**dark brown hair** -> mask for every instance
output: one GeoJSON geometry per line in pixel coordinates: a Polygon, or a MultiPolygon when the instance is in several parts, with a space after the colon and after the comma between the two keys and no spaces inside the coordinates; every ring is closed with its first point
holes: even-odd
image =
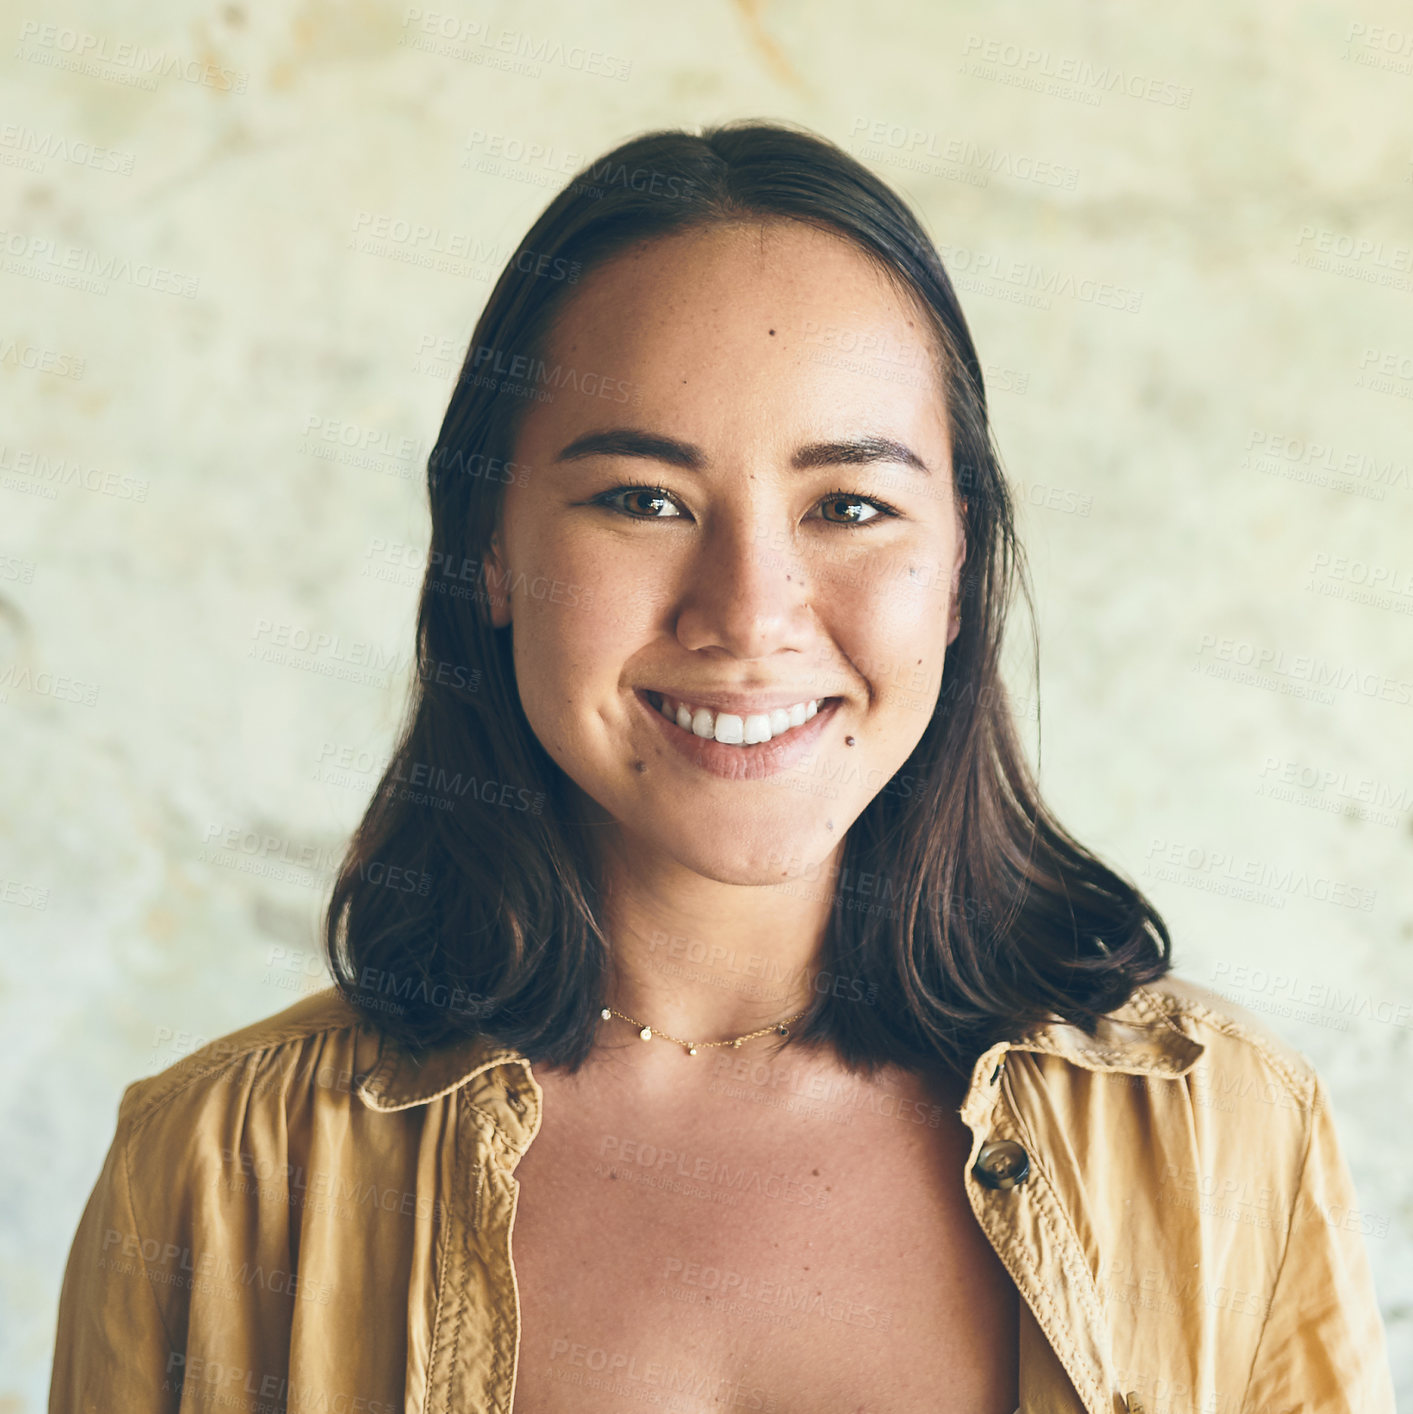
{"type": "Polygon", "coordinates": [[[921,307],[935,336],[967,543],[960,633],[946,651],[941,693],[915,752],[859,815],[841,845],[841,879],[872,879],[870,904],[835,894],[811,1010],[783,1044],[833,1044],[845,1065],[870,1073],[883,1062],[966,1074],[983,1048],[1034,1020],[1057,1015],[1092,1034],[1097,1019],[1172,967],[1166,925],[1143,894],[1070,836],[1044,806],[1021,749],[998,662],[1007,607],[1017,582],[1031,604],[1029,581],[989,423],[981,366],[950,280],[929,237],[902,198],[839,147],[795,125],[741,120],[701,131],[658,130],[630,140],[585,168],[549,203],[501,274],[477,324],[427,468],[432,533],[417,622],[418,669],[400,741],[349,848],[327,909],[324,937],[336,985],[370,1021],[416,1049],[480,1032],[550,1065],[579,1066],[592,1046],[608,975],[609,944],[601,926],[600,887],[576,788],[536,740],[520,707],[508,629],[490,625],[485,558],[506,482],[525,473],[510,461],[520,417],[535,402],[598,374],[545,361],[556,314],[599,264],[631,244],[716,223],[800,221],[847,238],[921,307]]]}

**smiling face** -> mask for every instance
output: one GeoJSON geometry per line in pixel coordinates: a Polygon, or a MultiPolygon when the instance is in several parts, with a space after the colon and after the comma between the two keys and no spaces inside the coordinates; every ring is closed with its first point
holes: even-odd
{"type": "Polygon", "coordinates": [[[559,317],[546,358],[555,393],[526,411],[512,456],[529,474],[507,485],[487,569],[495,625],[511,624],[519,697],[531,727],[550,756],[615,825],[622,854],[732,884],[768,884],[823,862],[921,739],[938,696],[965,545],[953,484],[945,408],[925,318],[851,243],[799,222],[715,226],[647,242],[592,270],[559,317]],[[730,744],[738,717],[744,744],[730,744]]]}

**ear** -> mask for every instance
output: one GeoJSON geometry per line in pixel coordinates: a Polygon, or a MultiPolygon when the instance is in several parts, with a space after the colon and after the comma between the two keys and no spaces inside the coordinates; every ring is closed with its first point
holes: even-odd
{"type": "Polygon", "coordinates": [[[493,533],[483,563],[483,575],[487,606],[493,628],[500,629],[509,625],[512,617],[509,590],[509,576],[502,551],[499,527],[493,533]]]}

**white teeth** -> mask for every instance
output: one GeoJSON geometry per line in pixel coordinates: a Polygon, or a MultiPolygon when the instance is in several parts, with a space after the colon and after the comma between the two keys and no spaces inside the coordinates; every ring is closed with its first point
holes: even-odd
{"type": "Polygon", "coordinates": [[[724,744],[749,745],[767,742],[812,718],[819,711],[819,700],[797,703],[788,709],[777,708],[768,713],[755,713],[744,716],[728,713],[714,713],[708,708],[693,708],[688,704],[661,697],[658,711],[681,728],[703,738],[715,740],[724,744]]]}
{"type": "Polygon", "coordinates": [[[743,718],[738,715],[721,712],[716,714],[715,739],[725,744],[744,744],[743,718]]]}
{"type": "Polygon", "coordinates": [[[770,714],[752,714],[745,717],[743,728],[743,736],[745,744],[754,744],[771,740],[772,734],[772,723],[770,714]]]}

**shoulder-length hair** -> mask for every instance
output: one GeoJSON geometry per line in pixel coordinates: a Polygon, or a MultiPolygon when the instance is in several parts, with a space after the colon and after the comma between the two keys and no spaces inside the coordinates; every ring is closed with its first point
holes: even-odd
{"type": "Polygon", "coordinates": [[[701,131],[659,130],[632,139],[582,169],[549,204],[505,266],[477,323],[427,468],[432,530],[417,619],[417,673],[399,743],[344,857],[324,921],[324,940],[336,986],[367,1019],[415,1050],[478,1034],[552,1065],[578,1068],[590,1051],[604,1002],[611,947],[600,922],[600,881],[571,783],[533,735],[519,702],[508,629],[490,624],[485,560],[505,483],[524,472],[510,460],[520,417],[569,383],[621,402],[600,371],[547,362],[555,315],[599,264],[631,244],[716,223],[795,220],[844,236],[919,305],[934,332],[967,545],[960,632],[945,653],[941,693],[914,753],[872,799],[846,834],[810,1010],[781,1045],[831,1043],[847,1067],[870,1075],[883,1064],[967,1074],[984,1048],[1034,1021],[1060,1017],[1093,1035],[1098,1019],[1172,967],[1166,924],[1140,891],[1067,834],[1043,803],[1020,747],[999,662],[1006,609],[1018,582],[1031,609],[1031,646],[1039,667],[1030,584],[991,430],[981,367],[949,276],[917,217],[896,193],[841,148],[795,125],[741,120],[701,131]]]}

